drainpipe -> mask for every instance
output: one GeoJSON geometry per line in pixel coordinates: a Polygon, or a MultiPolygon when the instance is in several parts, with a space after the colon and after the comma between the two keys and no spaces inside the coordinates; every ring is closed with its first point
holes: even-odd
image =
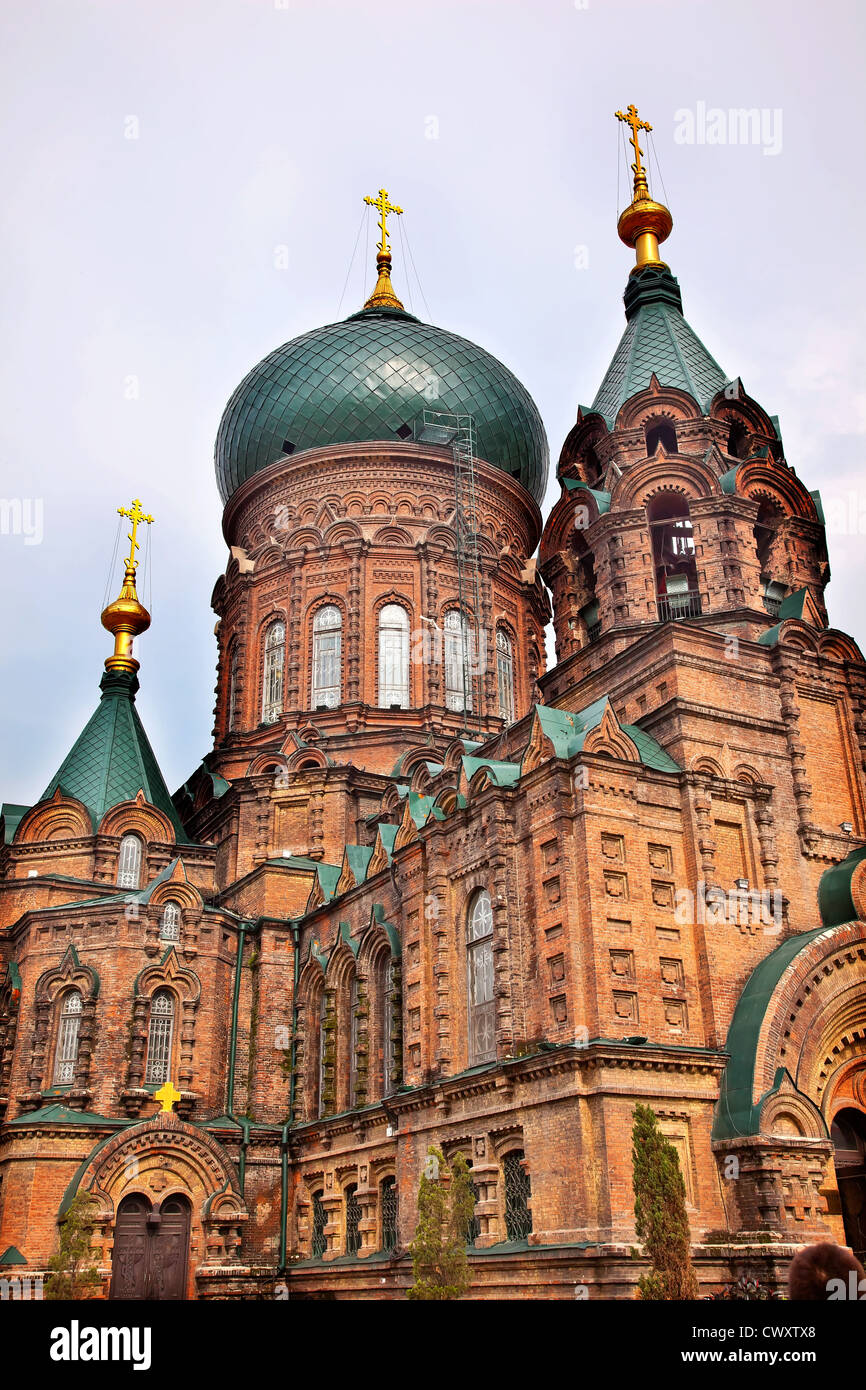
{"type": "Polygon", "coordinates": [[[254,922],[241,920],[239,929],[231,1021],[226,1115],[242,1130],[239,1163],[239,1182],[242,1199],[245,1194],[245,1168],[251,1121],[245,1116],[239,1117],[234,1114],[234,1086],[239,1000],[243,952],[247,931],[254,932],[260,927],[261,917],[254,922]]]}
{"type": "Polygon", "coordinates": [[[286,1267],[287,1247],[288,1185],[288,1132],[293,1123],[296,1083],[296,1043],[298,1020],[298,984],[300,969],[299,936],[300,923],[294,920],[289,922],[293,935],[293,1021],[291,1047],[289,1106],[288,1118],[281,1131],[281,1192],[280,1215],[279,1272],[283,1273],[286,1267]]]}

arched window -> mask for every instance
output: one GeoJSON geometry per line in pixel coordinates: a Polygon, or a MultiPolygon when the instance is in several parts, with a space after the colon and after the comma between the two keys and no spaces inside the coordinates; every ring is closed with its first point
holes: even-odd
{"type": "Polygon", "coordinates": [[[446,708],[455,711],[472,710],[472,636],[468,617],[455,608],[445,613],[444,630],[445,699],[446,708]]]}
{"type": "Polygon", "coordinates": [[[381,1232],[382,1238],[381,1247],[382,1251],[390,1251],[396,1248],[398,1235],[397,1227],[398,1217],[398,1196],[395,1177],[388,1177],[383,1180],[380,1189],[381,1232]]]}
{"type": "Polygon", "coordinates": [[[341,699],[341,641],[342,619],[340,611],[335,605],[327,605],[316,611],[313,626],[312,669],[312,691],[311,702],[312,708],[339,706],[341,699]]]}
{"type": "Polygon", "coordinates": [[[237,693],[239,665],[239,645],[237,641],[232,644],[229,666],[228,703],[228,729],[232,730],[236,727],[237,707],[237,693]]]}
{"type": "Polygon", "coordinates": [[[525,1240],[532,1230],[532,1217],[528,1204],[531,1193],[530,1180],[525,1168],[523,1151],[518,1150],[507,1154],[503,1161],[503,1172],[505,1199],[505,1217],[507,1237],[510,1241],[525,1240]]]}
{"type": "Polygon", "coordinates": [[[262,723],[271,723],[279,719],[283,709],[284,670],[285,648],[285,625],[281,620],[271,624],[267,630],[264,647],[262,711],[262,723]]]}
{"type": "Polygon", "coordinates": [[[676,430],[670,422],[656,422],[647,426],[646,433],[646,441],[647,455],[651,458],[655,453],[661,444],[666,454],[677,454],[678,448],[676,430]]]}
{"type": "Polygon", "coordinates": [[[170,901],[165,904],[162,914],[160,928],[160,939],[166,941],[179,941],[180,937],[181,911],[178,902],[170,901]]]}
{"type": "Polygon", "coordinates": [[[174,1014],[174,997],[168,990],[159,990],[153,997],[151,1001],[145,1084],[161,1085],[170,1079],[170,1072],[174,1014]]]}
{"type": "Polygon", "coordinates": [[[662,491],[651,498],[646,509],[652,543],[659,620],[663,622],[700,616],[701,611],[700,597],[698,586],[694,539],[688,501],[682,494],[671,491],[662,491]]]}
{"type": "Polygon", "coordinates": [[[496,650],[499,714],[506,724],[513,723],[515,716],[514,703],[514,668],[512,644],[507,632],[501,627],[496,630],[496,650]]]}
{"type": "Polygon", "coordinates": [[[345,1254],[356,1254],[361,1244],[359,1225],[361,1217],[361,1207],[357,1197],[357,1184],[350,1184],[345,1191],[345,1254]]]}
{"type": "Polygon", "coordinates": [[[394,1031],[395,988],[393,959],[388,957],[384,963],[382,974],[382,987],[381,992],[382,1008],[383,1065],[382,1092],[384,1096],[390,1095],[394,1088],[393,1071],[395,1063],[394,1031]]]}
{"type": "Polygon", "coordinates": [[[121,887],[135,889],[140,887],[142,856],[142,841],[136,834],[127,834],[122,837],[120,845],[117,884],[121,887]]]}
{"type": "Polygon", "coordinates": [[[74,989],[67,992],[62,996],[58,1022],[53,1079],[53,1085],[67,1085],[73,1082],[78,1053],[83,1000],[81,993],[74,989]]]}
{"type": "Polygon", "coordinates": [[[327,1246],[327,1240],[325,1235],[326,1215],[324,1204],[324,1191],[320,1189],[312,1194],[312,1232],[311,1253],[314,1258],[319,1258],[325,1253],[327,1246]]]}
{"type": "Polygon", "coordinates": [[[353,974],[349,991],[349,1083],[348,1108],[353,1108],[357,1103],[356,1092],[358,1080],[359,1009],[359,984],[357,975],[353,974]]]}
{"type": "Polygon", "coordinates": [[[473,899],[469,911],[467,937],[467,964],[469,1011],[469,1066],[495,1059],[495,1023],[493,955],[493,916],[490,894],[482,889],[473,899]]]}
{"type": "Polygon", "coordinates": [[[379,706],[387,708],[394,706],[408,708],[410,701],[409,647],[409,615],[405,608],[397,604],[386,604],[379,613],[379,706]]]}

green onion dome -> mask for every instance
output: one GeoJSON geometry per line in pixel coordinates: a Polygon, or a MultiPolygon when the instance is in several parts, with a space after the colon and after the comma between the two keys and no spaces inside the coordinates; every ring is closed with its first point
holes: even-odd
{"type": "Polygon", "coordinates": [[[217,436],[215,462],[218,485],[224,503],[248,478],[284,456],[334,444],[410,440],[418,434],[424,410],[473,416],[476,456],[516,479],[540,503],[545,489],[549,457],[547,438],[537,407],[524,387],[504,365],[480,347],[395,307],[366,307],[345,320],[307,332],[269,353],[241,382],[226,405],[217,436]]]}

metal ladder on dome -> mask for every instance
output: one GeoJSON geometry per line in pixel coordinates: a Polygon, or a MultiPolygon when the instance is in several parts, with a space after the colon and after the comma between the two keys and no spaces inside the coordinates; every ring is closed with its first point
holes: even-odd
{"type": "Polygon", "coordinates": [[[454,527],[456,543],[458,606],[466,624],[462,631],[461,651],[463,692],[463,730],[468,733],[468,715],[476,713],[480,723],[483,711],[483,678],[487,653],[482,651],[481,612],[481,557],[475,469],[476,441],[474,418],[469,414],[455,414],[425,409],[415,424],[415,437],[417,441],[450,445],[454,465],[454,527]]]}

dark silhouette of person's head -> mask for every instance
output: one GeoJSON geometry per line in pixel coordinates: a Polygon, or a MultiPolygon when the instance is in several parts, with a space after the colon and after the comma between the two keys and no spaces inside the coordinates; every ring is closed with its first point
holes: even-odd
{"type": "MultiPolygon", "coordinates": [[[[859,1281],[865,1278],[863,1266],[849,1250],[833,1243],[824,1242],[809,1246],[799,1252],[792,1261],[788,1273],[789,1298],[794,1301],[827,1301],[835,1291],[835,1297],[850,1296],[846,1293],[841,1296],[838,1291],[841,1285],[835,1284],[831,1289],[831,1281],[841,1281],[845,1290],[859,1287],[859,1281]],[[856,1282],[849,1279],[852,1272],[856,1275],[856,1282]]],[[[866,1293],[865,1283],[859,1293],[866,1293]]]]}

